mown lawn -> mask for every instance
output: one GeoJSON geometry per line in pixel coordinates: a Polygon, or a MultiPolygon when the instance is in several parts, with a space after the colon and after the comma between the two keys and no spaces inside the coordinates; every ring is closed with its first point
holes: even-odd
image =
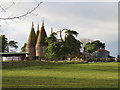
{"type": "Polygon", "coordinates": [[[17,68],[5,69],[2,70],[2,84],[3,88],[118,88],[118,63],[114,62],[110,63],[95,63],[77,64],[43,64],[39,66],[33,66],[17,68]]]}

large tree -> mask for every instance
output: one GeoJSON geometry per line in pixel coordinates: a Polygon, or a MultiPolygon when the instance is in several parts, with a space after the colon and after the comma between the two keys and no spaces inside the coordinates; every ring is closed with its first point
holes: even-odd
{"type": "Polygon", "coordinates": [[[8,40],[5,35],[0,35],[0,48],[1,48],[0,52],[8,52],[9,51],[8,48],[8,40]]]}
{"type": "Polygon", "coordinates": [[[17,42],[13,40],[8,42],[9,51],[11,52],[15,52],[17,49],[18,48],[17,43],[17,42]]]}
{"type": "Polygon", "coordinates": [[[14,48],[15,50],[14,51],[18,48],[17,43],[17,42],[13,40],[11,41],[9,41],[5,35],[0,35],[0,43],[1,47],[0,45],[1,51],[2,52],[10,52],[10,48],[12,52],[14,48]]]}
{"type": "Polygon", "coordinates": [[[46,42],[48,43],[48,46],[45,50],[45,54],[46,52],[45,56],[49,59],[55,59],[59,57],[61,57],[61,51],[60,53],[61,46],[56,37],[57,34],[54,32],[50,34],[50,36],[46,38],[46,42]]]}
{"type": "Polygon", "coordinates": [[[53,33],[51,33],[49,37],[46,38],[46,42],[49,44],[54,43],[52,42],[57,42],[56,34],[57,35],[54,31],[53,33]]]}
{"type": "Polygon", "coordinates": [[[60,48],[61,50],[61,46],[59,42],[54,42],[50,44],[49,45],[45,50],[47,59],[48,58],[49,59],[54,59],[61,58],[61,54],[62,55],[60,48]]]}
{"type": "MultiPolygon", "coordinates": [[[[78,33],[75,31],[66,29],[65,34],[64,40],[63,38],[60,39],[56,38],[57,33],[52,33],[49,38],[48,36],[46,39],[47,43],[48,41],[48,46],[45,51],[46,53],[46,57],[52,59],[57,59],[55,58],[60,59],[64,59],[69,57],[70,58],[74,57],[78,55],[79,55],[81,46],[81,42],[74,37],[77,36],[78,33]]],[[[60,34],[61,36],[61,33],[60,34]]]]}
{"type": "Polygon", "coordinates": [[[66,32],[65,30],[65,46],[66,50],[65,53],[66,51],[66,56],[70,58],[77,56],[80,54],[80,50],[81,46],[82,43],[74,37],[76,36],[77,38],[78,33],[75,31],[71,30],[67,30],[66,32]]]}
{"type": "Polygon", "coordinates": [[[82,38],[81,37],[80,42],[82,42],[82,46],[81,51],[84,52],[84,46],[89,42],[90,42],[94,41],[88,38],[82,38]]]}
{"type": "Polygon", "coordinates": [[[92,53],[96,51],[96,50],[101,48],[105,48],[105,43],[100,42],[102,41],[96,40],[95,41],[89,42],[84,46],[84,51],[87,53],[92,53]]]}

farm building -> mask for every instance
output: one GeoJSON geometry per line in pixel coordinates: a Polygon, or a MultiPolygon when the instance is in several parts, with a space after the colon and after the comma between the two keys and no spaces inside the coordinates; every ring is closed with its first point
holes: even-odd
{"type": "Polygon", "coordinates": [[[47,46],[47,42],[46,44],[45,39],[47,36],[44,26],[44,22],[43,20],[42,25],[40,31],[39,30],[39,24],[37,30],[37,31],[35,34],[34,23],[32,22],[31,32],[30,33],[26,47],[26,52],[30,54],[26,54],[26,57],[30,59],[36,59],[34,58],[41,59],[45,58],[45,55],[44,50],[47,46]]]}
{"type": "Polygon", "coordinates": [[[110,53],[110,52],[104,49],[105,48],[102,48],[98,49],[95,53],[95,57],[98,58],[108,58],[110,53]]]}
{"type": "Polygon", "coordinates": [[[20,53],[0,53],[0,58],[1,56],[2,61],[7,61],[14,60],[19,61],[17,60],[22,60],[26,59],[26,54],[28,53],[22,52],[20,53]]]}

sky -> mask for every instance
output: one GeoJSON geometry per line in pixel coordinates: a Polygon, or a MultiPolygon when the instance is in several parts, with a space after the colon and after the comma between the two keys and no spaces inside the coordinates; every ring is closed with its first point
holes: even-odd
{"type": "MultiPolygon", "coordinates": [[[[33,20],[34,24],[35,30],[37,30],[37,25],[39,24],[41,28],[43,17],[44,19],[45,27],[45,31],[46,30],[48,37],[51,31],[51,26],[55,32],[63,29],[66,28],[74,30],[76,30],[79,34],[77,38],[78,40],[85,38],[93,40],[99,40],[106,44],[106,48],[109,52],[110,50],[110,55],[113,56],[117,56],[118,52],[118,3],[116,2],[109,2],[106,0],[106,2],[60,2],[43,2],[40,6],[40,7],[35,10],[34,13],[36,15],[28,15],[27,17],[23,18],[20,20],[7,20],[9,21],[0,20],[0,26],[1,24],[0,31],[1,34],[5,34],[9,40],[14,40],[18,42],[19,49],[17,50],[20,51],[20,49],[24,44],[27,40],[31,29],[31,24],[33,20]]],[[[35,7],[38,4],[35,2],[16,2],[15,5],[14,5],[5,12],[0,12],[0,17],[8,17],[20,15],[35,7]]],[[[12,2],[2,2],[2,6],[6,7],[12,4],[10,3],[12,2]]]]}

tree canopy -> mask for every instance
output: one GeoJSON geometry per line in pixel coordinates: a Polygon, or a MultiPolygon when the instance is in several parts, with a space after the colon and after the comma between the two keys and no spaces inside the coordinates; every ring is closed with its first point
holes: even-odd
{"type": "Polygon", "coordinates": [[[51,33],[49,37],[46,38],[46,42],[49,44],[54,43],[52,42],[57,42],[56,34],[57,35],[54,31],[53,33],[51,33]]]}
{"type": "Polygon", "coordinates": [[[0,40],[1,40],[0,44],[1,46],[0,45],[1,51],[2,52],[8,52],[8,40],[5,35],[0,35],[0,40]]]}
{"type": "Polygon", "coordinates": [[[24,43],[24,45],[21,49],[22,52],[25,52],[26,51],[26,47],[27,43],[24,43]]]}
{"type": "Polygon", "coordinates": [[[82,43],[74,37],[78,35],[79,34],[75,31],[66,29],[65,34],[65,36],[63,40],[62,38],[60,39],[56,38],[57,33],[54,32],[50,34],[50,36],[46,38],[46,42],[48,42],[48,47],[45,49],[46,57],[50,59],[57,59],[55,58],[59,59],[72,58],[80,54],[80,50],[81,46],[82,43]]]}
{"type": "Polygon", "coordinates": [[[96,51],[96,50],[101,48],[105,48],[105,43],[100,42],[102,41],[96,40],[95,41],[89,42],[84,46],[84,51],[88,53],[92,53],[96,51]]]}
{"type": "Polygon", "coordinates": [[[10,52],[10,49],[13,51],[12,49],[15,49],[16,50],[19,47],[17,46],[17,42],[13,40],[12,41],[9,41],[5,35],[0,35],[0,45],[1,45],[0,48],[1,48],[1,52],[10,52]],[[11,49],[11,48],[13,48],[11,49]]]}
{"type": "Polygon", "coordinates": [[[70,35],[69,33],[65,39],[65,47],[67,51],[66,52],[65,50],[67,57],[73,58],[71,57],[78,56],[80,54],[80,50],[81,46],[82,43],[78,40],[71,34],[70,35]]]}

